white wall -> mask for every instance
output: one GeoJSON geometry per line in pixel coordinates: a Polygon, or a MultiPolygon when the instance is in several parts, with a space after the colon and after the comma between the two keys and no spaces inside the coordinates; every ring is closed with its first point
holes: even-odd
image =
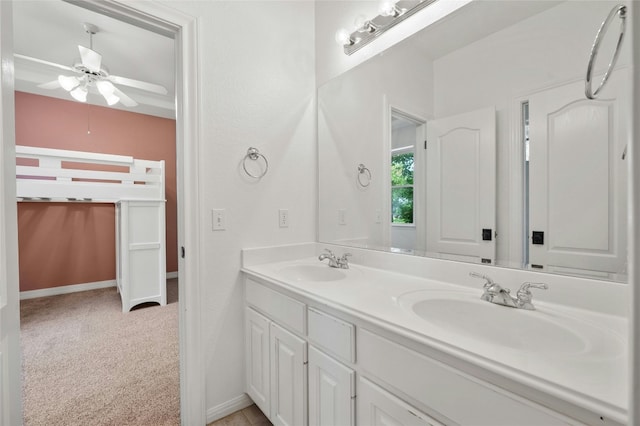
{"type": "Polygon", "coordinates": [[[318,118],[319,164],[323,165],[319,174],[319,198],[322,204],[319,214],[319,236],[321,241],[350,242],[371,247],[389,246],[389,214],[384,213],[390,211],[390,152],[391,120],[389,107],[393,107],[425,119],[432,116],[433,82],[432,63],[411,43],[404,43],[392,51],[373,58],[319,88],[318,118]],[[357,166],[361,163],[371,170],[372,177],[370,185],[364,189],[357,184],[357,166]],[[339,225],[337,213],[340,209],[346,210],[346,225],[339,225]],[[412,58],[412,66],[398,66],[407,62],[412,58]],[[376,217],[378,210],[382,214],[379,224],[376,217]]]}
{"type": "Polygon", "coordinates": [[[240,253],[241,248],[314,241],[316,233],[316,190],[314,14],[314,3],[303,1],[231,1],[195,2],[167,2],[169,6],[198,18],[199,60],[201,118],[200,137],[200,188],[192,188],[200,193],[203,209],[201,213],[203,262],[200,273],[203,314],[202,319],[206,369],[206,406],[209,413],[244,394],[243,305],[240,253]],[[259,181],[247,178],[242,170],[241,162],[250,146],[258,148],[269,160],[269,173],[259,181]],[[213,208],[226,210],[226,231],[211,231],[211,212],[213,208]],[[278,228],[278,210],[282,208],[289,209],[290,227],[278,228]]]}

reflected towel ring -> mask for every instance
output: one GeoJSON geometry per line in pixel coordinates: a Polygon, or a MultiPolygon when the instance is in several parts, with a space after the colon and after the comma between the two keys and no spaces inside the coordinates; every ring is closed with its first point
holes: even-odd
{"type": "Polygon", "coordinates": [[[600,91],[604,86],[610,76],[619,55],[622,42],[625,30],[626,16],[626,6],[622,5],[616,5],[611,11],[607,17],[603,22],[596,35],[591,51],[585,81],[585,94],[588,99],[595,99],[600,91]],[[604,36],[611,22],[617,14],[621,19],[620,28],[620,32],[614,53],[609,64],[605,74],[596,90],[592,92],[592,78],[593,68],[603,36],[604,36]]]}
{"type": "Polygon", "coordinates": [[[244,170],[247,175],[253,178],[259,179],[263,177],[267,173],[269,168],[269,164],[267,158],[262,154],[261,154],[257,148],[250,147],[247,151],[247,153],[244,158],[242,164],[244,170]],[[261,174],[257,174],[255,175],[250,172],[247,168],[246,162],[249,159],[253,161],[257,161],[260,158],[264,159],[265,167],[261,174]]]}
{"type": "Polygon", "coordinates": [[[363,187],[367,187],[370,185],[372,176],[370,170],[362,163],[358,165],[358,173],[359,171],[357,178],[359,185],[363,187]],[[366,180],[366,183],[363,183],[363,175],[366,180]]]}

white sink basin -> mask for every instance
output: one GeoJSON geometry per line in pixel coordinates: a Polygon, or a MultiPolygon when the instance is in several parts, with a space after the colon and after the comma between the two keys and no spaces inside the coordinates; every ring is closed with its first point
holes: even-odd
{"type": "Polygon", "coordinates": [[[552,353],[558,355],[587,355],[599,357],[609,357],[623,354],[624,348],[621,337],[608,329],[543,307],[532,311],[501,306],[481,300],[479,292],[425,290],[407,293],[398,298],[399,304],[429,324],[450,336],[458,335],[528,353],[552,353]]]}
{"type": "Polygon", "coordinates": [[[325,282],[343,280],[346,276],[344,270],[329,267],[325,264],[297,264],[293,265],[288,265],[276,271],[285,279],[295,281],[310,281],[325,282]]]}

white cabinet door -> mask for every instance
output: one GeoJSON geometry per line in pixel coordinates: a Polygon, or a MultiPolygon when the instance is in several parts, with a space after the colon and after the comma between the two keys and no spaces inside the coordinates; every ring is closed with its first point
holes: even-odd
{"type": "Polygon", "coordinates": [[[271,407],[271,413],[270,420],[274,425],[299,426],[307,425],[307,357],[306,342],[271,322],[270,329],[271,351],[270,355],[271,407]]]}
{"type": "Polygon", "coordinates": [[[378,386],[374,384],[365,378],[360,377],[358,387],[358,402],[357,406],[358,414],[358,425],[365,426],[402,426],[409,425],[432,426],[440,425],[442,424],[432,419],[378,386]]]}
{"type": "Polygon", "coordinates": [[[269,355],[269,341],[270,321],[250,308],[245,308],[245,376],[246,382],[245,390],[255,403],[263,412],[268,418],[270,415],[270,377],[269,370],[270,366],[269,355]]]}
{"type": "Polygon", "coordinates": [[[625,273],[627,218],[627,173],[628,161],[622,157],[629,140],[627,118],[624,112],[629,110],[628,75],[624,70],[616,70],[598,100],[587,100],[584,96],[584,84],[580,82],[549,89],[531,96],[529,100],[530,124],[530,228],[529,236],[530,263],[546,270],[560,272],[574,272],[625,273]]]}
{"type": "Polygon", "coordinates": [[[355,375],[354,371],[316,349],[310,345],[309,355],[309,426],[350,426],[354,424],[355,375]]]}
{"type": "Polygon", "coordinates": [[[431,121],[427,125],[427,153],[426,180],[427,196],[426,237],[427,251],[449,259],[488,263],[495,263],[496,199],[496,141],[495,108],[484,109],[431,121]]]}

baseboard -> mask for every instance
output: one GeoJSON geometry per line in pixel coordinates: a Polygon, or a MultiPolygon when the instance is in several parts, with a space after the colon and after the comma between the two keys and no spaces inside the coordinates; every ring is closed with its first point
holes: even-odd
{"type": "Polygon", "coordinates": [[[247,394],[243,394],[228,401],[211,408],[207,409],[206,416],[206,423],[208,424],[214,421],[218,420],[231,414],[235,412],[245,408],[253,404],[253,402],[247,394]]]}
{"type": "Polygon", "coordinates": [[[95,282],[61,286],[35,290],[25,291],[20,291],[20,299],[23,300],[44,297],[59,295],[90,290],[92,290],[116,286],[116,280],[108,280],[104,281],[95,282]]]}
{"type": "MultiPolygon", "coordinates": [[[[108,280],[103,281],[61,286],[20,292],[20,300],[32,299],[35,298],[52,296],[84,291],[92,290],[116,286],[116,280],[108,280]]],[[[171,279],[178,278],[178,272],[166,272],[166,279],[171,279]]]]}

